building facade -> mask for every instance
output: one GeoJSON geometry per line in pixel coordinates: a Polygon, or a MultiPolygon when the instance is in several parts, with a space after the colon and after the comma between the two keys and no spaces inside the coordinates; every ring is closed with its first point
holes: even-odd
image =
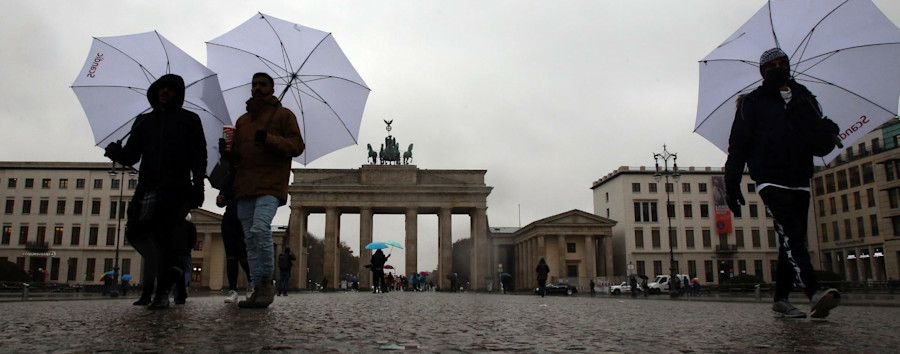
{"type": "MultiPolygon", "coordinates": [[[[592,184],[594,214],[618,221],[613,228],[614,274],[621,279],[633,274],[652,276],[669,273],[670,266],[674,266],[676,273],[698,278],[701,283],[718,284],[727,279],[742,274],[755,275],[768,282],[773,281],[778,252],[777,239],[772,219],[768,217],[761,199],[756,192],[756,184],[745,174],[740,187],[748,204],[742,207],[742,217],[735,217],[720,207],[721,215],[716,217],[716,192],[720,194],[719,199],[723,198],[725,192],[715,186],[724,185],[715,181],[724,177],[724,169],[707,167],[679,170],[680,179],[657,182],[652,168],[623,166],[592,184]],[[670,260],[670,243],[674,260],[674,265],[670,260]]],[[[810,217],[810,252],[815,265],[819,261],[811,206],[810,217]]]]}

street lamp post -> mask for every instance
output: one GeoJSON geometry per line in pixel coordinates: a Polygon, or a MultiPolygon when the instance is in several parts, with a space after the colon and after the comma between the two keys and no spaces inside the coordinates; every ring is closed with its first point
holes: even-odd
{"type": "MultiPolygon", "coordinates": [[[[676,270],[674,256],[674,247],[673,243],[676,242],[677,237],[673,237],[672,230],[671,216],[672,214],[669,209],[671,204],[670,198],[669,181],[670,175],[676,184],[680,177],[677,167],[677,153],[671,153],[666,149],[666,145],[663,145],[663,153],[653,153],[656,167],[656,172],[654,175],[655,180],[658,182],[665,178],[665,187],[667,200],[666,210],[668,225],[668,231],[670,263],[670,272],[669,285],[670,297],[678,297],[678,291],[673,285],[676,278],[676,270]],[[669,169],[669,162],[670,158],[672,162],[672,170],[669,169]],[[660,169],[660,159],[663,163],[663,170],[660,169]]],[[[674,191],[674,184],[672,188],[674,191]]]]}
{"type": "MultiPolygon", "coordinates": [[[[119,257],[121,228],[121,224],[123,213],[123,205],[122,207],[126,170],[126,166],[122,165],[120,170],[117,170],[115,161],[113,163],[112,168],[109,172],[110,177],[119,177],[119,185],[120,193],[118,198],[116,214],[117,220],[117,225],[115,245],[115,253],[113,273],[113,284],[112,289],[109,289],[111,297],[118,297],[119,295],[118,287],[119,281],[119,257]]],[[[133,176],[133,172],[129,170],[128,174],[133,176]]]]}

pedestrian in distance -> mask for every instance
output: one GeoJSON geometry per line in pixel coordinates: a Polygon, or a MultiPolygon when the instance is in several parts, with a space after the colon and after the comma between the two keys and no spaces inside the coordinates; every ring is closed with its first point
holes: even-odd
{"type": "Polygon", "coordinates": [[[291,251],[290,247],[285,247],[283,251],[279,256],[278,262],[279,272],[279,278],[277,291],[279,296],[286,296],[290,286],[289,282],[291,274],[293,260],[296,260],[296,256],[291,251]]]}
{"type": "MultiPolygon", "coordinates": [[[[251,279],[244,236],[243,226],[237,216],[237,202],[233,185],[234,179],[234,173],[232,172],[223,184],[216,199],[216,205],[225,208],[220,227],[226,258],[226,272],[229,290],[224,300],[225,303],[234,303],[238,301],[238,282],[239,268],[243,270],[248,280],[251,279]]],[[[252,281],[248,285],[246,298],[250,297],[253,291],[252,281]]]]}
{"type": "Polygon", "coordinates": [[[274,251],[271,228],[271,223],[278,207],[286,204],[291,167],[291,158],[301,155],[305,148],[295,114],[283,106],[274,95],[274,80],[267,73],[255,73],[251,82],[251,98],[246,102],[247,112],[237,120],[230,151],[224,138],[219,140],[219,146],[222,157],[234,165],[236,169],[234,185],[237,202],[237,213],[243,227],[252,284],[255,290],[248,299],[238,302],[240,308],[266,308],[273,302],[276,290],[273,284],[274,266],[274,251]]]}
{"type": "Polygon", "coordinates": [[[548,265],[546,263],[544,258],[541,258],[536,268],[538,287],[539,292],[542,298],[546,293],[546,284],[550,270],[548,265]]]}
{"type": "Polygon", "coordinates": [[[590,290],[590,295],[593,297],[596,293],[595,288],[595,284],[593,279],[591,279],[589,284],[590,290]]]}
{"type": "Polygon", "coordinates": [[[638,288],[638,283],[635,275],[631,275],[630,278],[630,282],[629,282],[631,293],[632,298],[633,298],[637,296],[638,288]]]}
{"type": "Polygon", "coordinates": [[[729,139],[729,146],[725,172],[726,201],[730,210],[737,216],[741,216],[741,205],[746,204],[740,188],[745,165],[766,207],[767,214],[773,219],[779,242],[779,255],[776,268],[776,285],[772,310],[780,316],[801,318],[807,315],[789,302],[789,293],[797,285],[810,300],[809,317],[824,318],[841,302],[838,290],[819,288],[806,244],[810,189],[810,179],[813,174],[813,158],[828,155],[838,142],[839,127],[829,119],[823,118],[821,109],[813,94],[805,87],[791,78],[789,56],[778,47],[764,52],[760,57],[759,68],[763,84],[751,92],[738,98],[736,114],[729,139]]]}
{"type": "Polygon", "coordinates": [[[144,292],[135,305],[149,305],[149,309],[160,309],[169,307],[169,290],[175,280],[183,278],[184,270],[180,265],[180,251],[183,240],[176,239],[183,234],[184,219],[190,209],[200,207],[204,199],[204,181],[207,162],[206,145],[202,126],[198,115],[183,108],[185,88],[183,79],[177,75],[167,73],[151,84],[147,91],[147,98],[152,108],[150,112],[139,115],[130,129],[130,137],[123,147],[120,141],[110,143],[105,150],[105,156],[126,167],[140,162],[140,174],[133,198],[129,204],[125,238],[144,257],[146,269],[155,268],[156,285],[154,299],[150,300],[154,279],[143,278],[144,292]]]}
{"type": "Polygon", "coordinates": [[[373,293],[383,292],[385,287],[384,282],[384,266],[386,262],[390,255],[385,256],[380,248],[371,256],[370,261],[372,274],[373,288],[373,293]]]}

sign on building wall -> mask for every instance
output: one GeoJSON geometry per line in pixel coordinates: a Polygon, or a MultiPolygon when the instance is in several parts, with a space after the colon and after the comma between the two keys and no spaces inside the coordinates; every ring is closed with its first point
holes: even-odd
{"type": "Polygon", "coordinates": [[[725,194],[725,185],[724,176],[712,176],[712,185],[714,194],[715,216],[715,225],[717,234],[727,234],[732,232],[732,226],[731,213],[727,205],[725,194]]]}

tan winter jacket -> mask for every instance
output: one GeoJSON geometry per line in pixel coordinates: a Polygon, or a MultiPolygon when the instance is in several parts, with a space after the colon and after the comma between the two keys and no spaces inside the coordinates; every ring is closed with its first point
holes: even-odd
{"type": "Polygon", "coordinates": [[[296,117],[289,109],[283,108],[277,98],[271,96],[263,98],[252,98],[247,101],[248,112],[241,116],[236,123],[233,145],[237,171],[234,183],[236,198],[254,196],[271,195],[279,198],[281,206],[286,203],[291,169],[291,158],[301,155],[305,148],[296,117]],[[255,144],[256,130],[267,130],[265,142],[259,145],[255,144]]]}

